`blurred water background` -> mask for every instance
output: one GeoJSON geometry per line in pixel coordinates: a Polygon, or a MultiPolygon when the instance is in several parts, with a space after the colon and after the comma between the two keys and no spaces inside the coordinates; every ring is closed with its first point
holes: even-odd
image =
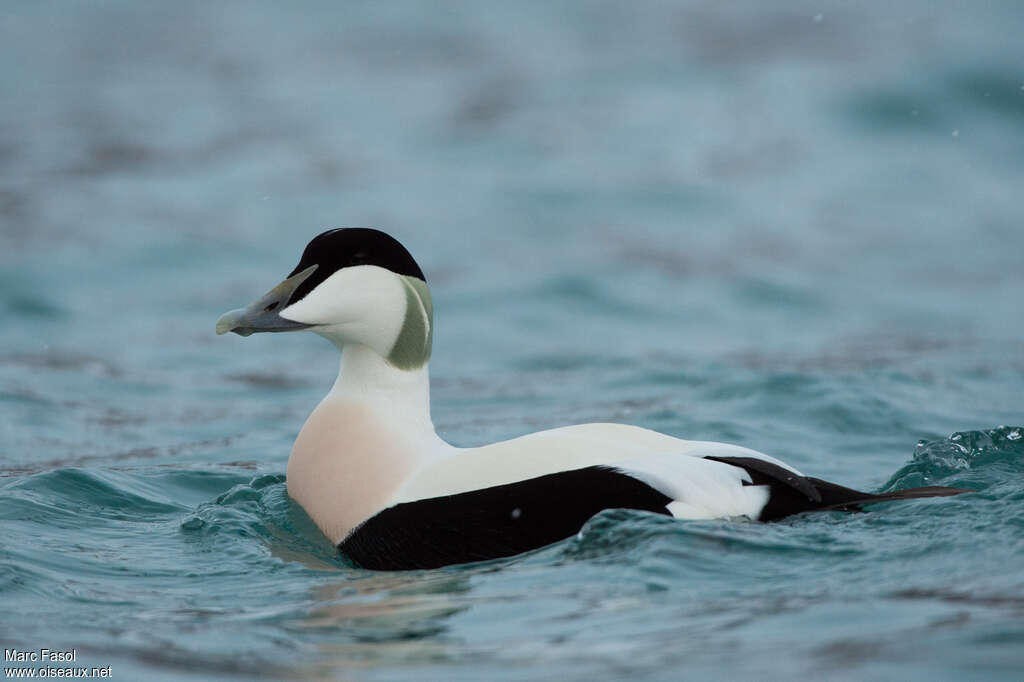
{"type": "Polygon", "coordinates": [[[0,624],[4,647],[77,647],[80,665],[112,665],[115,679],[780,679],[1019,680],[1024,670],[1024,285],[1024,7],[1018,2],[436,2],[109,2],[9,2],[0,7],[0,624]],[[637,513],[604,513],[575,538],[520,558],[429,572],[377,574],[348,567],[284,492],[284,465],[297,429],[335,378],[335,350],[315,335],[215,338],[218,314],[252,300],[286,275],[313,234],[342,225],[370,225],[397,235],[422,264],[434,293],[433,413],[440,433],[458,445],[478,444],[573,422],[621,420],[688,438],[735,442],[781,457],[810,474],[870,490],[939,483],[977,488],[975,496],[894,504],[863,515],[822,514],[767,525],[733,522],[681,523],[637,513]]]}

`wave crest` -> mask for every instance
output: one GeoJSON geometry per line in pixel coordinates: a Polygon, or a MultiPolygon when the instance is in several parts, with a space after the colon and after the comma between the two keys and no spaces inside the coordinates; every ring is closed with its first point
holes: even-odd
{"type": "Polygon", "coordinates": [[[1024,473],[1024,426],[1001,426],[993,429],[955,432],[947,438],[929,441],[922,440],[917,443],[912,460],[893,475],[884,489],[891,490],[941,483],[947,485],[959,485],[976,489],[983,489],[1005,479],[1006,468],[1018,474],[1024,473]]]}

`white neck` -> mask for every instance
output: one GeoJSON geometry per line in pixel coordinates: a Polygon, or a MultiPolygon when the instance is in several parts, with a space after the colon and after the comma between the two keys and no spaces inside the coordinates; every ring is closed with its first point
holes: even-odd
{"type": "Polygon", "coordinates": [[[376,352],[364,345],[351,344],[343,346],[339,373],[332,389],[308,418],[297,439],[288,463],[287,480],[289,494],[299,502],[324,533],[335,543],[340,542],[352,528],[389,505],[398,489],[418,470],[444,454],[452,448],[437,436],[430,417],[429,378],[427,365],[414,370],[400,370],[390,365],[376,352]]]}
{"type": "Polygon", "coordinates": [[[380,411],[389,413],[405,428],[428,429],[432,435],[434,431],[430,415],[430,394],[428,365],[412,370],[401,370],[392,366],[376,352],[366,345],[350,344],[342,347],[339,372],[334,384],[326,399],[341,400],[372,406],[375,412],[380,411]]]}

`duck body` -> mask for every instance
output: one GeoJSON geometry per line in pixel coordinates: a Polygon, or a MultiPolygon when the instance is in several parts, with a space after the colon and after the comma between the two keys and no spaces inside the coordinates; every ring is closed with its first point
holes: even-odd
{"type": "Polygon", "coordinates": [[[351,228],[326,232],[313,239],[291,276],[249,307],[225,314],[218,323],[217,333],[310,330],[329,338],[341,351],[340,369],[333,387],[308,418],[297,438],[287,465],[287,490],[331,541],[354,562],[368,569],[387,570],[427,568],[510,556],[575,535],[587,520],[604,509],[634,509],[685,519],[744,518],[769,522],[799,512],[821,510],[859,510],[862,504],[898,499],[960,494],[962,489],[931,487],[877,494],[865,493],[806,476],[773,457],[737,445],[683,440],[636,426],[606,423],[582,424],[538,432],[481,447],[457,448],[438,437],[431,421],[428,365],[432,335],[432,301],[422,273],[406,250],[390,236],[374,230],[351,228]]]}

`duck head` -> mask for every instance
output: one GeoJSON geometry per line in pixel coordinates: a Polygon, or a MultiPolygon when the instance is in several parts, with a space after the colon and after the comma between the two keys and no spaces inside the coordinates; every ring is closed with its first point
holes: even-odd
{"type": "Polygon", "coordinates": [[[307,245],[298,264],[285,280],[248,306],[225,313],[217,322],[216,334],[231,332],[244,336],[259,332],[312,331],[328,339],[340,348],[350,344],[360,344],[370,348],[398,369],[417,369],[429,360],[432,343],[432,301],[423,272],[409,253],[397,240],[381,231],[365,228],[340,228],[321,233],[307,245]]]}

